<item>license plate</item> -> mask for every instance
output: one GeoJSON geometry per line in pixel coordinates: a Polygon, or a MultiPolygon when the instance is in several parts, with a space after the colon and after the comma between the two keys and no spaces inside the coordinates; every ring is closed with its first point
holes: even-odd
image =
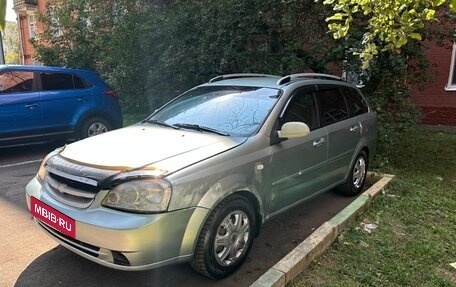
{"type": "Polygon", "coordinates": [[[62,233],[75,239],[76,229],[75,220],[69,217],[49,206],[34,197],[31,197],[31,208],[30,212],[34,217],[53,228],[62,233]]]}

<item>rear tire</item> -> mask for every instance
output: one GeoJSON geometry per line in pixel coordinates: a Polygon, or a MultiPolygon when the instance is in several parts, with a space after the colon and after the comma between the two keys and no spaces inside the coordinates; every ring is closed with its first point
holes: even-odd
{"type": "Polygon", "coordinates": [[[367,176],[368,160],[367,155],[365,151],[361,151],[357,156],[355,161],[351,168],[347,181],[343,184],[337,187],[338,192],[344,195],[350,196],[354,196],[358,194],[362,191],[367,176]]]}
{"type": "Polygon", "coordinates": [[[91,117],[84,121],[79,130],[79,138],[82,139],[90,137],[110,131],[112,129],[110,124],[104,119],[100,117],[91,117]]]}
{"type": "Polygon", "coordinates": [[[191,262],[192,267],[197,271],[202,274],[213,279],[221,279],[235,272],[244,262],[251,248],[253,243],[255,227],[256,225],[254,211],[247,199],[239,195],[235,195],[224,200],[214,209],[205,223],[202,230],[197,243],[194,256],[191,262]]]}

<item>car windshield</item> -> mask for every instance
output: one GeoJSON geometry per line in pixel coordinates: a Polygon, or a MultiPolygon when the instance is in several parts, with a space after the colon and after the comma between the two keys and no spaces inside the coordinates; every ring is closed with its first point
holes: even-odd
{"type": "Polygon", "coordinates": [[[200,87],[190,90],[174,100],[153,114],[148,120],[152,122],[159,122],[182,128],[188,128],[203,131],[211,131],[221,134],[233,136],[249,136],[256,133],[275,104],[279,96],[279,90],[270,88],[250,87],[240,87],[213,86],[209,87],[200,87]]]}

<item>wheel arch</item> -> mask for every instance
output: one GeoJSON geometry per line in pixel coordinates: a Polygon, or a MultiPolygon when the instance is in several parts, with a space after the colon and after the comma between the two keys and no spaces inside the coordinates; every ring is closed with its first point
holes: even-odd
{"type": "MultiPolygon", "coordinates": [[[[218,204],[215,204],[213,209],[208,210],[205,220],[201,222],[201,226],[195,240],[192,252],[191,266],[198,272],[203,275],[213,279],[222,279],[236,271],[240,267],[247,257],[257,233],[259,229],[257,224],[258,220],[258,209],[256,208],[255,197],[247,191],[240,190],[232,193],[223,198],[218,204]],[[252,218],[253,227],[249,233],[248,239],[242,247],[232,247],[242,249],[242,253],[235,256],[234,263],[231,260],[226,266],[217,259],[215,248],[216,236],[214,231],[217,233],[221,224],[227,220],[227,215],[241,210],[248,212],[252,218]]],[[[244,238],[244,233],[241,237],[244,238]]],[[[230,223],[228,226],[232,226],[230,223]]]]}
{"type": "Polygon", "coordinates": [[[252,207],[254,211],[255,220],[255,224],[254,237],[258,236],[260,232],[263,221],[263,215],[259,199],[251,191],[243,189],[233,191],[233,192],[224,197],[219,198],[210,208],[204,207],[197,207],[194,213],[190,219],[184,234],[180,252],[180,256],[185,256],[190,254],[194,254],[196,246],[198,239],[201,235],[203,227],[208,219],[215,208],[225,200],[236,196],[240,196],[244,198],[252,207]],[[198,226],[198,231],[195,230],[195,226],[198,226]]]}

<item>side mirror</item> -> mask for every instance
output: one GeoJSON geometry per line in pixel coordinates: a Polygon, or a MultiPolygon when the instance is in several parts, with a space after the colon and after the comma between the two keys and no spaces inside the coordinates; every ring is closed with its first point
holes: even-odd
{"type": "Polygon", "coordinates": [[[310,133],[310,129],[308,125],[302,122],[287,122],[282,126],[281,130],[278,131],[278,137],[282,139],[288,139],[304,137],[310,133]]]}

